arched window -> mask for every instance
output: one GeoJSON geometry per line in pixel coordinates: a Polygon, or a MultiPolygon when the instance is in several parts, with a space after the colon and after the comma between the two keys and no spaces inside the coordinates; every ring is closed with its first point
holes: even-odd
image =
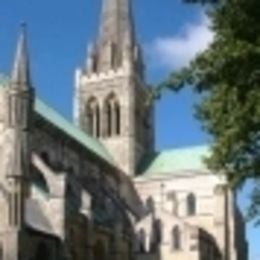
{"type": "Polygon", "coordinates": [[[175,226],[172,230],[172,249],[176,251],[181,249],[181,237],[180,228],[177,226],[175,226]]]}
{"type": "Polygon", "coordinates": [[[96,130],[95,134],[96,132],[95,136],[98,137],[100,137],[100,131],[101,133],[100,128],[101,128],[100,123],[100,110],[98,104],[95,109],[96,121],[96,130]]]}
{"type": "Polygon", "coordinates": [[[87,127],[88,129],[90,134],[95,137],[100,137],[100,109],[97,101],[96,98],[93,97],[88,101],[87,106],[87,127]]]}
{"type": "Polygon", "coordinates": [[[162,241],[163,234],[162,227],[162,223],[160,219],[156,219],[153,224],[152,235],[150,242],[150,250],[151,252],[155,252],[157,251],[159,246],[162,241]]]}
{"type": "Polygon", "coordinates": [[[121,127],[121,120],[120,122],[121,118],[120,111],[120,107],[118,102],[115,103],[115,109],[114,107],[115,111],[115,116],[116,120],[115,118],[116,123],[115,121],[116,127],[116,135],[120,135],[121,127]]]}
{"type": "Polygon", "coordinates": [[[104,136],[106,136],[110,137],[112,134],[112,109],[113,111],[111,104],[111,103],[108,99],[105,104],[105,121],[106,123],[104,131],[104,136]]]}
{"type": "Polygon", "coordinates": [[[105,120],[104,136],[107,137],[115,136],[120,135],[121,131],[121,116],[120,105],[115,95],[111,93],[105,101],[104,106],[105,116],[104,114],[105,119],[104,122],[105,120]]]}
{"type": "Polygon", "coordinates": [[[138,235],[139,245],[139,252],[141,253],[145,253],[146,249],[145,251],[146,248],[145,245],[146,237],[146,233],[144,229],[142,228],[141,228],[138,235]]]}
{"type": "Polygon", "coordinates": [[[146,203],[146,209],[149,214],[154,212],[155,207],[154,203],[155,204],[153,199],[151,196],[147,198],[146,203]]]}
{"type": "Polygon", "coordinates": [[[187,214],[188,216],[192,216],[196,214],[196,198],[194,194],[192,193],[190,193],[187,197],[187,214]]]}

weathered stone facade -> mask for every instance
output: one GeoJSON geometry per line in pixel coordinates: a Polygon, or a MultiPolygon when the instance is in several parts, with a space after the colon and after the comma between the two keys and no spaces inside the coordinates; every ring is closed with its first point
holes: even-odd
{"type": "Polygon", "coordinates": [[[113,160],[99,141],[85,134],[36,97],[31,84],[25,32],[23,28],[19,41],[11,79],[5,78],[1,80],[0,97],[1,104],[0,127],[1,132],[0,139],[1,172],[0,179],[0,207],[1,211],[0,232],[0,259],[7,260],[33,259],[37,260],[44,259],[133,259],[134,224],[137,218],[141,216],[142,205],[131,181],[113,162],[113,160]]]}
{"type": "Polygon", "coordinates": [[[76,70],[76,84],[74,113],[75,121],[80,128],[97,137],[101,140],[110,152],[121,169],[129,175],[133,177],[136,173],[136,167],[146,152],[147,153],[153,151],[153,107],[146,105],[150,92],[144,81],[143,74],[144,67],[140,48],[135,39],[131,9],[128,1],[116,1],[104,1],[99,37],[97,41],[90,46],[85,68],[76,70]],[[95,108],[91,107],[95,103],[95,108]]]}
{"type": "Polygon", "coordinates": [[[140,176],[135,181],[137,190],[138,190],[143,202],[147,205],[146,217],[141,220],[136,227],[136,233],[145,232],[145,249],[137,259],[154,259],[154,255],[151,250],[156,232],[159,232],[160,242],[158,245],[158,251],[161,255],[161,259],[167,260],[172,258],[181,259],[247,259],[247,245],[245,239],[245,229],[241,215],[236,204],[234,194],[227,188],[225,178],[214,175],[205,170],[194,171],[193,169],[176,173],[172,172],[164,176],[157,175],[149,178],[140,176]],[[154,231],[154,224],[160,222],[160,231],[154,231]],[[174,228],[178,228],[178,235],[174,235],[174,228]],[[177,238],[179,246],[175,248],[174,244],[177,238]],[[239,236],[237,232],[242,232],[239,236]]]}
{"type": "Polygon", "coordinates": [[[217,260],[247,260],[244,223],[236,203],[234,194],[227,188],[225,178],[208,171],[203,163],[203,156],[207,155],[204,149],[190,147],[185,151],[180,149],[158,153],[154,152],[154,107],[147,103],[150,93],[144,78],[144,67],[141,50],[134,33],[134,24],[129,0],[103,0],[103,6],[100,29],[97,41],[90,47],[88,57],[83,68],[76,70],[74,105],[75,126],[69,122],[37,97],[31,83],[25,28],[23,28],[19,40],[11,77],[0,77],[0,157],[1,161],[0,188],[0,260],[122,260],[168,260],[172,259],[217,260]]]}

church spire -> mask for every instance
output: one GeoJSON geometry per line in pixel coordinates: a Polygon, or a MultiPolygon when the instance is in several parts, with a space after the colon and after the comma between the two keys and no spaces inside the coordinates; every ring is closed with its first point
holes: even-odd
{"type": "Polygon", "coordinates": [[[26,88],[31,87],[31,83],[29,65],[29,57],[27,48],[26,31],[26,25],[23,23],[21,26],[21,30],[17,45],[16,51],[11,78],[11,81],[14,87],[19,87],[26,88]]]}
{"type": "Polygon", "coordinates": [[[101,19],[97,40],[88,53],[88,73],[97,72],[104,72],[121,67],[127,64],[128,68],[134,67],[141,59],[139,49],[135,39],[134,26],[131,4],[131,0],[103,0],[101,19]]]}
{"type": "Polygon", "coordinates": [[[122,48],[122,44],[128,43],[126,44],[132,45],[134,41],[134,26],[131,7],[130,0],[103,0],[102,12],[101,23],[99,34],[99,44],[103,46],[110,42],[111,42],[117,45],[117,47],[122,48]]]}
{"type": "Polygon", "coordinates": [[[128,174],[134,176],[137,166],[144,155],[153,152],[153,107],[148,107],[143,104],[143,100],[147,100],[150,95],[150,91],[146,86],[144,75],[144,67],[141,49],[136,38],[131,6],[132,0],[102,0],[102,7],[101,20],[96,41],[88,49],[88,58],[83,69],[78,69],[76,72],[74,114],[75,121],[82,130],[95,136],[104,144],[114,158],[119,167],[128,174]]]}

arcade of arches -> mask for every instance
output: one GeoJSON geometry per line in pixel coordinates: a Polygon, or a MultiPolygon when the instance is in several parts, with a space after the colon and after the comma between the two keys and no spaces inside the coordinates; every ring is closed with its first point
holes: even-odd
{"type": "Polygon", "coordinates": [[[98,101],[95,97],[91,97],[87,103],[86,111],[87,115],[87,124],[86,124],[90,134],[95,137],[105,137],[103,138],[110,137],[119,136],[121,133],[121,113],[120,104],[115,94],[112,93],[107,97],[101,107],[98,101]]]}

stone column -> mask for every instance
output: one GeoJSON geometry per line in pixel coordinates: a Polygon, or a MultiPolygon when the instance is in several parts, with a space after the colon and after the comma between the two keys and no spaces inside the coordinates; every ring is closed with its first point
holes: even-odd
{"type": "Polygon", "coordinates": [[[19,251],[21,251],[21,248],[19,248],[20,244],[19,242],[20,238],[20,234],[18,230],[14,229],[12,230],[10,230],[4,234],[3,253],[3,260],[22,260],[21,256],[19,255],[19,251]]]}

